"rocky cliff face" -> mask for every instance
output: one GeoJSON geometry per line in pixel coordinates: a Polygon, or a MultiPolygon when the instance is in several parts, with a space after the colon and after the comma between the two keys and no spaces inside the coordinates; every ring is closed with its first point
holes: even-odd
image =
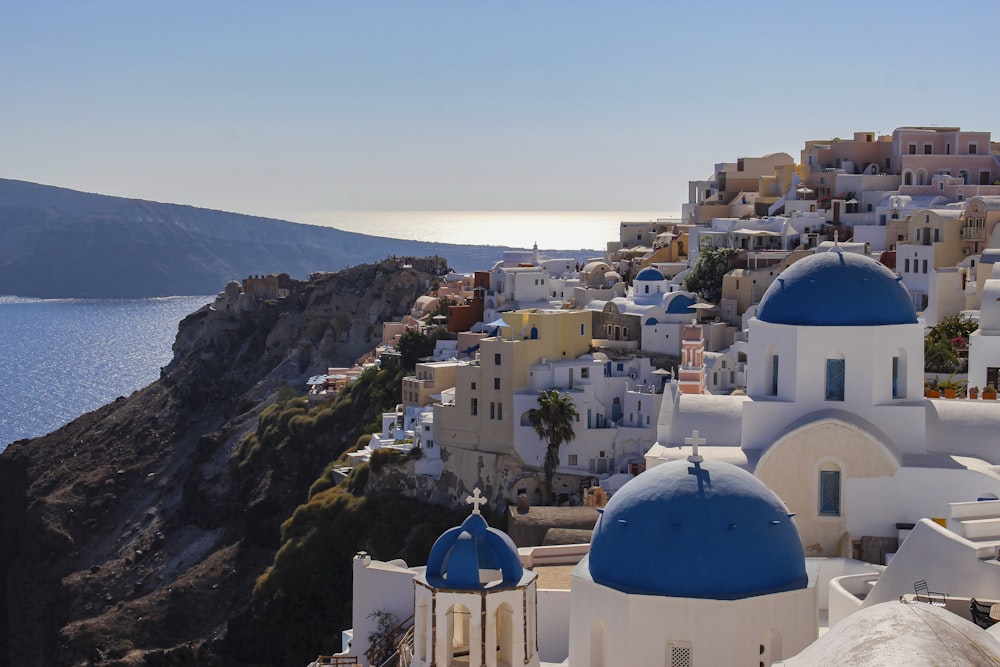
{"type": "Polygon", "coordinates": [[[336,433],[281,455],[281,465],[239,472],[233,458],[241,436],[257,426],[257,416],[282,383],[304,390],[304,379],[332,365],[346,364],[379,342],[382,320],[400,317],[444,268],[442,260],[413,260],[405,270],[397,261],[361,266],[296,285],[288,299],[260,303],[255,311],[230,313],[204,308],[182,321],[172,361],[153,385],[80,418],[46,437],[14,443],[0,455],[0,665],[29,666],[100,664],[225,664],[212,641],[224,635],[231,620],[249,610],[254,581],[274,559],[281,524],[304,499],[309,485],[344,445],[336,433]]]}

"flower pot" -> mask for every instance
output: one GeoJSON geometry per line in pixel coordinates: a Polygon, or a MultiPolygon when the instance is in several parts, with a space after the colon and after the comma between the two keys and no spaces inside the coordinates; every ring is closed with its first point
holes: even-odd
{"type": "Polygon", "coordinates": [[[925,396],[928,398],[940,398],[940,391],[938,390],[927,389],[925,392],[925,396]]]}
{"type": "Polygon", "coordinates": [[[952,388],[946,388],[944,391],[944,397],[948,399],[952,399],[956,398],[957,393],[956,389],[952,388]]]}
{"type": "Polygon", "coordinates": [[[969,390],[968,394],[968,398],[974,400],[978,399],[979,394],[978,389],[974,387],[969,390]]]}
{"type": "Polygon", "coordinates": [[[982,395],[982,399],[985,400],[996,400],[997,396],[997,392],[988,392],[984,391],[982,395]]]}

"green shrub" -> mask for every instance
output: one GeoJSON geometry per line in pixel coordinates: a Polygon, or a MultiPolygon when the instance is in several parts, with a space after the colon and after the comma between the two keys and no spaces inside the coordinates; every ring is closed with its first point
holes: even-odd
{"type": "Polygon", "coordinates": [[[372,452],[369,462],[372,474],[379,474],[386,465],[397,465],[402,462],[403,456],[400,451],[392,449],[377,449],[372,452]]]}
{"type": "Polygon", "coordinates": [[[370,468],[369,463],[362,463],[352,469],[346,480],[346,486],[350,493],[357,495],[362,495],[367,484],[370,468]]]}

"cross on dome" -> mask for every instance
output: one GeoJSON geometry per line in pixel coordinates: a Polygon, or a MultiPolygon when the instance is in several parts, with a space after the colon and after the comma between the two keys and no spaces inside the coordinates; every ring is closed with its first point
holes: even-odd
{"type": "Polygon", "coordinates": [[[473,495],[466,498],[466,502],[473,505],[473,514],[481,514],[480,509],[480,505],[484,505],[488,502],[486,498],[482,497],[480,489],[477,487],[473,490],[473,495]]]}
{"type": "Polygon", "coordinates": [[[692,463],[699,463],[705,459],[698,454],[698,447],[707,443],[707,441],[703,438],[699,437],[699,433],[696,429],[692,431],[692,436],[684,439],[685,445],[692,445],[692,453],[687,460],[692,463]]]}

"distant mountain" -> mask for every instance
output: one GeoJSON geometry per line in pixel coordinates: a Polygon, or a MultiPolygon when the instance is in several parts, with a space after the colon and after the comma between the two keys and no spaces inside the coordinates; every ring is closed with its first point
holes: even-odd
{"type": "MultiPolygon", "coordinates": [[[[487,268],[501,257],[504,247],[468,246],[380,238],[336,229],[193,207],[87,193],[16,180],[0,179],[0,295],[52,298],[73,297],[143,297],[189,294],[209,294],[220,291],[227,281],[257,274],[285,273],[302,280],[314,271],[332,271],[392,256],[444,256],[453,270],[464,271],[487,268]]],[[[591,252],[559,251],[558,255],[585,259],[591,252]]]]}

